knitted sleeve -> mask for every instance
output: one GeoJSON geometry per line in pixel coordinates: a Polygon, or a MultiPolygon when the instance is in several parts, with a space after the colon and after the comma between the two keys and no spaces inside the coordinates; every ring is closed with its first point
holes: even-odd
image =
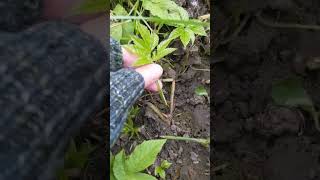
{"type": "Polygon", "coordinates": [[[9,180],[22,180],[26,179],[41,180],[53,178],[56,174],[55,167],[61,165],[64,155],[64,150],[70,138],[88,118],[89,115],[102,107],[107,93],[106,82],[108,63],[106,63],[106,51],[102,44],[94,38],[83,32],[76,26],[60,22],[51,22],[37,25],[19,33],[0,33],[1,38],[0,45],[0,138],[0,179],[9,180]]]}
{"type": "Polygon", "coordinates": [[[16,32],[21,30],[29,26],[40,18],[41,10],[43,4],[42,1],[44,0],[1,0],[0,3],[0,30],[5,31],[12,32],[16,32]]]}
{"type": "Polygon", "coordinates": [[[142,76],[138,73],[133,70],[129,69],[121,69],[123,60],[122,59],[122,55],[120,45],[115,41],[111,39],[110,42],[111,51],[110,52],[110,147],[114,144],[122,129],[127,117],[128,112],[130,108],[133,104],[143,92],[144,86],[144,81],[142,76]]]}

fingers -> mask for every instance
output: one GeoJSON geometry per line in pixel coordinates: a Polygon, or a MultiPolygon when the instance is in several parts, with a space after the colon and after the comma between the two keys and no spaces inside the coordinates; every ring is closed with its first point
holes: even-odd
{"type": "MultiPolygon", "coordinates": [[[[149,64],[136,68],[135,70],[143,76],[145,83],[145,89],[150,90],[148,91],[156,92],[159,90],[156,81],[158,81],[159,80],[161,76],[163,72],[163,70],[161,66],[157,64],[149,64]]],[[[123,61],[124,67],[131,67],[132,65],[138,58],[137,56],[129,52],[123,48],[122,50],[123,52],[123,61]]],[[[163,84],[159,81],[160,89],[162,89],[163,84]]]]}
{"type": "Polygon", "coordinates": [[[123,48],[122,50],[123,54],[123,61],[124,67],[131,67],[132,65],[138,58],[136,55],[132,54],[123,48]]]}
{"type": "MultiPolygon", "coordinates": [[[[156,83],[156,82],[150,85],[151,86],[146,87],[146,89],[152,92],[156,92],[159,91],[158,87],[156,83]]],[[[160,89],[162,89],[163,85],[161,81],[158,81],[160,86],[160,89]]]]}
{"type": "Polygon", "coordinates": [[[159,80],[163,72],[163,70],[161,66],[157,64],[149,64],[140,67],[136,69],[135,70],[143,76],[145,84],[145,88],[150,88],[151,92],[153,90],[157,90],[156,86],[154,85],[157,80],[159,80]]]}

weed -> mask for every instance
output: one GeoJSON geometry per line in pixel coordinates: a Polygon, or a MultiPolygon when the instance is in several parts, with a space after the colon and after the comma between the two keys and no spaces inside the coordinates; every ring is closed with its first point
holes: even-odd
{"type": "Polygon", "coordinates": [[[126,179],[135,180],[156,180],[156,178],[150,175],[142,172],[147,168],[153,164],[158,154],[166,142],[165,138],[160,140],[151,140],[145,141],[136,147],[131,154],[127,156],[123,149],[115,156],[110,155],[110,168],[111,166],[110,175],[110,179],[113,180],[128,180],[126,179]]]}
{"type": "Polygon", "coordinates": [[[170,167],[172,163],[168,162],[167,160],[163,160],[160,165],[161,166],[157,166],[155,169],[155,172],[154,172],[157,177],[159,174],[160,178],[165,179],[166,175],[165,170],[169,168],[170,167]]]}
{"type": "Polygon", "coordinates": [[[202,24],[200,20],[193,20],[189,19],[188,12],[171,0],[139,0],[135,4],[129,13],[119,4],[113,9],[111,20],[125,20],[127,21],[116,22],[111,25],[111,36],[120,41],[127,40],[130,36],[129,43],[124,45],[125,48],[138,55],[140,57],[133,66],[139,66],[152,63],[157,61],[177,50],[174,48],[168,48],[168,47],[172,41],[179,38],[184,46],[186,48],[189,43],[193,44],[195,40],[195,35],[206,36],[204,25],[202,24]],[[159,41],[159,37],[160,31],[164,25],[169,26],[174,28],[169,35],[165,34],[162,36],[163,41],[159,41]],[[148,11],[152,17],[142,17],[143,11],[148,11]],[[153,30],[151,27],[146,21],[154,21],[153,30]],[[134,12],[140,16],[131,16],[131,12],[134,12]],[[141,4],[138,2],[142,2],[139,9],[136,5],[141,4]],[[124,26],[126,26],[128,30],[124,32],[124,26]],[[143,20],[144,25],[139,22],[143,20]]]}
{"type": "Polygon", "coordinates": [[[70,142],[68,149],[65,155],[64,162],[64,167],[59,170],[58,171],[58,179],[61,180],[69,180],[69,172],[73,170],[80,170],[84,168],[88,160],[89,156],[89,154],[96,148],[89,143],[89,142],[81,144],[79,148],[77,148],[75,143],[73,139],[70,142]]]}
{"type": "Polygon", "coordinates": [[[129,114],[127,120],[127,121],[124,126],[123,131],[124,134],[129,136],[130,139],[135,136],[139,137],[140,128],[139,127],[135,127],[133,121],[139,112],[140,111],[139,107],[132,107],[130,111],[129,110],[129,114]]]}

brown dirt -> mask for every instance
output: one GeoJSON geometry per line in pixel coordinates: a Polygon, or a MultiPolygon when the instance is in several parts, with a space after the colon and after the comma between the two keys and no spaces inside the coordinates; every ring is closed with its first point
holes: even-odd
{"type": "Polygon", "coordinates": [[[273,82],[290,77],[303,77],[304,87],[312,98],[318,111],[320,104],[320,80],[320,73],[316,70],[311,71],[307,68],[307,64],[316,60],[320,55],[320,31],[315,31],[304,29],[270,27],[259,21],[256,15],[260,12],[262,17],[279,22],[307,24],[320,24],[320,2],[315,0],[306,1],[300,0],[243,0],[232,3],[230,0],[217,2],[214,11],[216,15],[216,21],[213,33],[215,39],[213,43],[215,47],[213,54],[214,71],[213,84],[214,114],[212,118],[214,130],[213,134],[215,143],[214,150],[212,172],[213,179],[220,180],[320,180],[320,132],[316,131],[312,118],[305,112],[298,108],[292,108],[280,106],[274,103],[270,95],[273,82]],[[238,27],[243,23],[243,28],[238,27]],[[235,34],[236,28],[239,33],[235,34]]]}

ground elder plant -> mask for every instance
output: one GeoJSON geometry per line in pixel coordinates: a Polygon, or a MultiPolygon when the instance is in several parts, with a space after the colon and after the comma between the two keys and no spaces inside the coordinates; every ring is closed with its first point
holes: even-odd
{"type": "Polygon", "coordinates": [[[175,40],[180,40],[185,48],[190,44],[194,43],[196,36],[206,36],[205,27],[209,25],[200,21],[201,20],[190,19],[187,11],[183,8],[177,5],[174,1],[168,0],[142,0],[133,2],[131,9],[127,11],[119,2],[111,13],[111,18],[113,21],[111,24],[111,37],[117,40],[128,50],[138,55],[140,57],[133,66],[139,66],[156,62],[175,51],[175,48],[170,48],[170,43],[175,40]],[[162,28],[170,29],[172,33],[162,33],[162,28]]]}

